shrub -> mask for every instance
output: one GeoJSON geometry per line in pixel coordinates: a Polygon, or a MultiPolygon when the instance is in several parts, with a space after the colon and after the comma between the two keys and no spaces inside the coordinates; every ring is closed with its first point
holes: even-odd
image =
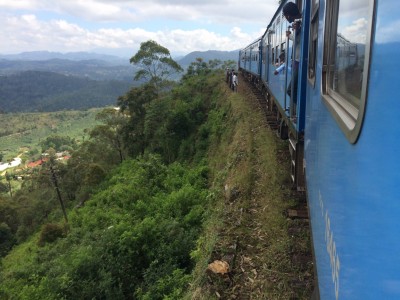
{"type": "Polygon", "coordinates": [[[47,243],[51,243],[60,238],[65,236],[65,232],[63,227],[59,224],[49,223],[50,224],[45,224],[42,228],[39,239],[38,244],[40,246],[44,246],[46,242],[47,243]]]}
{"type": "Polygon", "coordinates": [[[0,223],[0,257],[6,255],[15,243],[15,238],[11,231],[11,230],[7,224],[5,223],[0,223]]]}

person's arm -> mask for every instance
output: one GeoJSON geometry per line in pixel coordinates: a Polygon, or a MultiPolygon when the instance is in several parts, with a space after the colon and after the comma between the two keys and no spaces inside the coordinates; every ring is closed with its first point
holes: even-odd
{"type": "Polygon", "coordinates": [[[276,75],[283,71],[284,70],[286,66],[285,63],[281,64],[274,72],[275,76],[276,75]]]}
{"type": "Polygon", "coordinates": [[[290,39],[288,40],[294,41],[294,36],[290,30],[287,30],[286,32],[286,36],[290,39]]]}

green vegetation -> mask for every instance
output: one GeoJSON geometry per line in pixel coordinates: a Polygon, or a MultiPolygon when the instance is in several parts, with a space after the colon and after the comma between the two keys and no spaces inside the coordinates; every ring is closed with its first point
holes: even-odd
{"type": "Polygon", "coordinates": [[[2,280],[4,295],[17,295],[22,299],[56,299],[60,298],[73,299],[100,299],[104,297],[111,299],[126,299],[135,296],[142,299],[163,299],[163,295],[179,295],[188,281],[187,273],[193,265],[189,253],[194,247],[201,228],[202,219],[207,205],[207,171],[203,166],[190,170],[178,163],[166,167],[155,155],[142,159],[126,161],[113,171],[98,193],[91,198],[83,208],[70,212],[69,217],[70,221],[65,238],[62,226],[55,224],[46,224],[41,231],[39,237],[31,239],[29,248],[17,247],[13,254],[3,260],[4,268],[2,280]],[[174,285],[177,280],[181,285],[174,285]]]}
{"type": "MultiPolygon", "coordinates": [[[[294,265],[284,266],[298,241],[288,235],[289,222],[281,212],[295,202],[285,201],[279,194],[285,177],[285,169],[280,169],[276,156],[283,145],[276,145],[273,135],[262,125],[262,114],[258,112],[240,95],[231,93],[224,84],[223,66],[219,61],[204,62],[199,58],[190,67],[179,83],[165,82],[159,73],[147,84],[133,88],[118,99],[119,110],[105,109],[97,113],[94,126],[87,130],[87,138],[79,140],[72,135],[51,134],[42,137],[38,143],[47,152],[39,167],[33,168],[20,185],[14,186],[16,180],[9,173],[0,189],[0,299],[13,299],[212,299],[219,295],[240,297],[251,295],[249,291],[226,284],[227,278],[239,285],[243,280],[238,271],[233,270],[231,277],[213,277],[211,284],[206,268],[211,261],[232,254],[239,262],[247,261],[251,253],[236,245],[234,254],[229,250],[238,235],[243,236],[239,245],[252,245],[251,249],[264,249],[258,254],[260,266],[267,265],[267,270],[258,269],[260,281],[268,287],[259,299],[271,299],[280,294],[286,299],[297,295],[291,294],[289,284],[296,271],[284,269],[294,265]],[[56,152],[67,148],[72,156],[65,163],[57,159],[56,152]],[[253,236],[253,232],[265,231],[265,245],[253,236]],[[153,84],[160,81],[162,88],[153,84]],[[254,210],[261,213],[249,215],[254,210]],[[64,208],[68,218],[63,215],[64,208]]],[[[235,266],[251,273],[244,264],[235,266]]],[[[307,291],[296,296],[306,298],[307,291]]]]}
{"type": "Polygon", "coordinates": [[[114,105],[116,98],[127,91],[133,84],[125,81],[98,81],[85,78],[64,75],[52,72],[34,71],[26,71],[21,73],[4,76],[0,76],[0,112],[45,112],[65,110],[81,110],[110,105],[114,105]]]}
{"type": "Polygon", "coordinates": [[[311,299],[313,280],[312,273],[313,269],[310,251],[310,238],[307,220],[290,220],[285,213],[288,209],[297,207],[304,200],[290,190],[291,184],[289,178],[290,162],[287,151],[287,144],[281,140],[267,127],[263,111],[259,109],[258,100],[241,84],[239,94],[231,93],[227,87],[222,87],[226,92],[220,102],[221,107],[212,113],[215,120],[224,120],[213,123],[217,126],[218,138],[209,146],[209,161],[211,186],[215,199],[213,212],[207,220],[204,233],[197,242],[197,247],[191,254],[197,263],[193,273],[191,288],[185,298],[194,300],[226,299],[311,299]],[[222,260],[229,264],[229,275],[213,274],[206,266],[216,260],[222,260]]]}
{"type": "Polygon", "coordinates": [[[168,49],[160,45],[154,41],[151,40],[141,43],[140,49],[130,60],[131,63],[135,65],[139,68],[134,78],[137,82],[143,79],[148,81],[156,86],[161,86],[166,81],[173,75],[183,71],[182,67],[176,62],[172,59],[170,53],[168,49]]]}
{"type": "Polygon", "coordinates": [[[7,114],[2,114],[0,118],[0,152],[3,157],[3,161],[9,160],[18,155],[23,147],[28,151],[41,151],[39,144],[50,136],[58,136],[71,139],[75,139],[77,142],[81,142],[88,137],[83,130],[91,128],[98,123],[95,119],[100,109],[92,109],[85,111],[66,111],[43,113],[29,113],[7,114]]]}

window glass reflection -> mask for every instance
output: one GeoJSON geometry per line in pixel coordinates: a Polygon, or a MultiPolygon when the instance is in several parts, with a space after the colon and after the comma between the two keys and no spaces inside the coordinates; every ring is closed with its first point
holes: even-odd
{"type": "Polygon", "coordinates": [[[350,102],[354,107],[359,108],[361,100],[361,93],[363,81],[364,65],[368,30],[369,24],[369,6],[374,1],[363,1],[358,0],[354,1],[340,1],[338,18],[336,42],[334,71],[331,69],[330,88],[342,97],[350,102]]]}

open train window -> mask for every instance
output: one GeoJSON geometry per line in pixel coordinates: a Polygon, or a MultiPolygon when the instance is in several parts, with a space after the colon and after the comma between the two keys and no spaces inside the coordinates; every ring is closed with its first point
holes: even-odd
{"type": "Polygon", "coordinates": [[[326,3],[326,16],[324,48],[323,66],[322,73],[322,87],[323,99],[344,133],[351,143],[355,143],[360,133],[366,104],[370,54],[371,35],[373,22],[373,11],[375,0],[369,0],[358,2],[333,0],[326,3]]]}
{"type": "Polygon", "coordinates": [[[314,86],[315,84],[316,60],[317,56],[318,32],[319,13],[319,0],[313,0],[312,2],[311,15],[310,34],[309,43],[309,50],[308,73],[308,78],[310,83],[314,86]]]}

